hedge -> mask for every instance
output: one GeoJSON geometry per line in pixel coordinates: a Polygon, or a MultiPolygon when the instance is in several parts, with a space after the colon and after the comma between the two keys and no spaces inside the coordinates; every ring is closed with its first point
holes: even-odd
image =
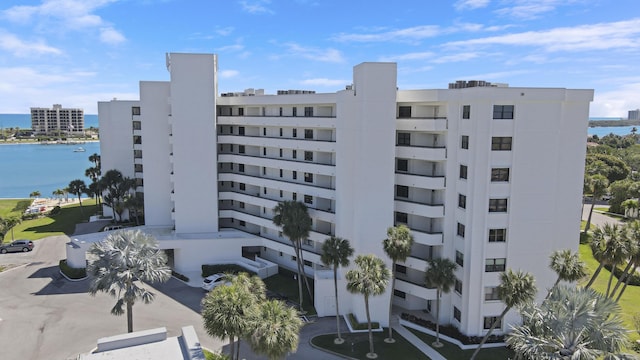
{"type": "Polygon", "coordinates": [[[173,276],[185,282],[189,282],[189,278],[188,277],[173,270],[172,271],[172,276],[173,276]]]}
{"type": "Polygon", "coordinates": [[[86,268],[73,268],[68,265],[67,266],[66,259],[62,259],[59,263],[59,267],[62,272],[69,278],[74,279],[83,279],[83,278],[87,277],[86,268]]]}
{"type": "Polygon", "coordinates": [[[205,278],[211,275],[219,273],[226,273],[237,274],[241,272],[245,272],[255,276],[256,273],[248,270],[241,266],[234,264],[204,264],[201,266],[202,272],[202,277],[205,278]]]}
{"type": "MultiPolygon", "coordinates": [[[[368,323],[365,322],[363,323],[358,322],[354,315],[351,312],[348,316],[349,321],[351,326],[353,330],[368,330],[368,323]]],[[[378,322],[373,322],[372,321],[371,326],[372,329],[376,329],[380,328],[380,326],[378,322]]]]}

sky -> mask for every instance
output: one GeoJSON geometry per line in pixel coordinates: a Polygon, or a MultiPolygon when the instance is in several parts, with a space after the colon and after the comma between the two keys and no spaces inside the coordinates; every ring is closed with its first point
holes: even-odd
{"type": "Polygon", "coordinates": [[[385,61],[398,63],[398,89],[422,89],[445,88],[455,80],[483,80],[508,84],[515,87],[557,87],[595,90],[590,117],[626,117],[628,110],[640,108],[640,3],[635,0],[233,0],[3,0],[0,4],[0,113],[29,113],[29,107],[50,107],[54,104],[84,109],[86,114],[97,114],[97,101],[138,99],[139,81],[168,81],[169,77],[165,61],[166,52],[218,53],[220,93],[255,88],[273,94],[282,89],[304,89],[319,92],[337,92],[352,82],[352,67],[363,62],[385,61]]]}

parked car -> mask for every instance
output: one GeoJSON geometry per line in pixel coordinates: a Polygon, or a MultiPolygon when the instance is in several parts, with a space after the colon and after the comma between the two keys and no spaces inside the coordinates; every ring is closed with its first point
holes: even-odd
{"type": "Polygon", "coordinates": [[[4,254],[8,252],[16,252],[20,251],[25,252],[31,251],[34,247],[33,241],[29,240],[16,240],[8,244],[0,245],[0,253],[4,254]]]}
{"type": "Polygon", "coordinates": [[[216,273],[218,274],[211,275],[205,278],[202,285],[202,288],[207,291],[211,291],[218,286],[223,285],[228,285],[231,283],[231,279],[228,275],[221,273],[216,273]]]}

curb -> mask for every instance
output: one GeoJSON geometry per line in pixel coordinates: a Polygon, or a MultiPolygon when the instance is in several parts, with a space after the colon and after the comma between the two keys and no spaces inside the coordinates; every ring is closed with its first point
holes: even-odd
{"type": "Polygon", "coordinates": [[[82,278],[78,279],[74,279],[70,278],[59,269],[59,273],[67,280],[73,282],[77,282],[82,281],[88,279],[88,276],[86,276],[82,278]]]}
{"type": "Polygon", "coordinates": [[[22,268],[20,267],[25,267],[31,264],[32,263],[28,263],[24,264],[9,268],[5,270],[1,271],[0,270],[0,275],[4,274],[5,273],[9,272],[15,269],[22,268]]]}
{"type": "Polygon", "coordinates": [[[311,338],[309,340],[309,344],[312,348],[331,354],[347,360],[358,360],[357,358],[353,358],[327,349],[317,346],[312,342],[313,339],[319,336],[330,335],[334,335],[334,333],[326,333],[324,334],[317,334],[311,338]]]}

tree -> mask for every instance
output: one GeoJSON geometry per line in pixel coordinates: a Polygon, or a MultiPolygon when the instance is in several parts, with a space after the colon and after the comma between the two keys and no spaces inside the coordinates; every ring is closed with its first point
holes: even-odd
{"type": "Polygon", "coordinates": [[[64,195],[65,192],[61,189],[57,189],[52,192],[53,193],[51,194],[59,200],[61,200],[64,195]]]}
{"type": "Polygon", "coordinates": [[[640,204],[637,199],[628,199],[624,201],[623,201],[621,205],[621,206],[625,211],[625,216],[634,218],[638,219],[638,209],[640,206],[640,204]]]}
{"type": "Polygon", "coordinates": [[[338,267],[342,266],[343,267],[349,266],[349,258],[353,255],[354,251],[348,240],[333,236],[325,240],[322,247],[321,261],[326,267],[332,267],[334,279],[334,288],[336,312],[337,337],[333,342],[337,344],[341,344],[345,341],[341,338],[340,325],[340,318],[337,281],[337,275],[338,267]]]}
{"type": "MultiPolygon", "coordinates": [[[[387,233],[387,238],[383,240],[383,249],[392,261],[391,274],[391,289],[395,289],[395,271],[397,262],[402,261],[403,263],[411,253],[411,249],[413,244],[413,238],[409,228],[404,225],[397,226],[388,228],[387,233]]],[[[393,299],[394,295],[392,290],[390,295],[389,310],[389,324],[391,324],[393,299]]],[[[389,325],[389,336],[385,340],[385,342],[391,343],[395,342],[392,335],[392,329],[389,325]]]]}
{"type": "MultiPolygon", "coordinates": [[[[0,219],[1,222],[2,232],[4,235],[7,231],[11,230],[11,241],[14,241],[14,230],[15,226],[16,226],[22,222],[22,219],[18,217],[8,217],[10,218],[0,219]]],[[[2,238],[0,238],[0,245],[2,242],[2,238]]]]}
{"type": "Polygon", "coordinates": [[[77,196],[80,204],[81,213],[83,213],[83,209],[82,204],[81,195],[86,192],[87,188],[85,182],[79,179],[78,179],[71,181],[68,186],[69,192],[77,196]]]}
{"type": "Polygon", "coordinates": [[[589,288],[595,280],[604,266],[608,265],[612,267],[605,296],[609,296],[611,287],[612,280],[614,273],[614,268],[624,260],[630,256],[630,241],[626,233],[626,229],[616,224],[611,224],[607,223],[602,227],[595,230],[590,245],[594,256],[600,263],[590,280],[585,287],[589,288]]]}
{"type": "Polygon", "coordinates": [[[31,199],[31,197],[36,198],[40,197],[41,195],[40,191],[36,191],[38,190],[31,192],[29,196],[31,199]]]}
{"type": "Polygon", "coordinates": [[[520,271],[515,272],[509,268],[507,271],[500,274],[500,284],[498,287],[498,295],[501,301],[505,304],[505,308],[496,320],[492,324],[487,333],[472,355],[471,360],[474,360],[481,349],[497,325],[502,323],[504,316],[514,307],[523,305],[527,303],[533,302],[537,291],[534,278],[531,274],[520,271]]]}
{"type": "Polygon", "coordinates": [[[516,353],[520,357],[527,359],[579,359],[590,360],[616,358],[627,345],[627,331],[624,327],[619,313],[620,309],[615,302],[594,290],[576,287],[559,286],[540,306],[532,305],[521,310],[523,322],[521,326],[516,326],[511,333],[507,335],[506,342],[516,353]]]}
{"type": "Polygon", "coordinates": [[[144,209],[144,198],[143,193],[137,192],[133,194],[129,193],[125,195],[124,199],[124,203],[125,207],[129,210],[129,218],[134,217],[135,219],[136,225],[140,225],[139,216],[144,209]]]}
{"type": "Polygon", "coordinates": [[[163,250],[158,249],[156,240],[142,231],[128,231],[119,231],[108,235],[105,240],[93,244],[88,251],[91,257],[87,267],[87,272],[91,277],[89,293],[94,296],[99,292],[105,292],[118,299],[115,305],[111,310],[112,315],[121,315],[125,313],[123,306],[126,306],[128,332],[133,332],[133,306],[137,300],[142,300],[146,305],[154,301],[154,294],[141,285],[145,282],[166,282],[171,277],[171,269],[166,265],[167,258],[163,250]]]}
{"type": "Polygon", "coordinates": [[[366,357],[373,358],[377,356],[374,351],[369,304],[369,297],[384,294],[390,276],[390,272],[382,260],[374,255],[358,255],[354,261],[357,267],[356,269],[349,270],[346,275],[347,285],[347,290],[351,293],[356,294],[361,294],[364,296],[365,310],[367,319],[370,350],[366,357]]]}
{"type": "Polygon", "coordinates": [[[574,253],[568,249],[563,250],[558,250],[553,252],[550,257],[550,267],[558,276],[555,282],[548,292],[546,298],[548,298],[561,281],[575,282],[583,278],[587,275],[586,264],[580,260],[580,257],[578,253],[574,253]]]}
{"type": "Polygon", "coordinates": [[[585,159],[585,165],[588,169],[594,161],[602,161],[607,165],[607,169],[606,173],[599,173],[605,176],[610,183],[621,180],[625,179],[630,174],[630,170],[626,163],[618,157],[611,155],[605,154],[589,153],[585,159]]]}
{"type": "Polygon", "coordinates": [[[268,300],[260,303],[253,308],[254,314],[249,322],[251,331],[250,338],[250,344],[253,351],[258,354],[265,355],[270,360],[282,359],[286,355],[297,350],[299,338],[299,333],[303,323],[295,309],[287,306],[282,301],[276,300],[268,300]]]}
{"type": "Polygon", "coordinates": [[[609,201],[609,212],[623,214],[624,210],[621,205],[625,200],[632,198],[638,198],[640,195],[640,182],[629,179],[624,179],[610,184],[609,191],[611,198],[609,201]]]}
{"type": "Polygon", "coordinates": [[[436,258],[427,261],[429,265],[425,274],[425,279],[427,287],[436,288],[436,341],[432,344],[435,348],[444,346],[439,341],[439,320],[441,298],[443,293],[448,293],[454,285],[456,280],[455,273],[457,266],[457,264],[446,258],[436,258]]]}
{"type": "Polygon", "coordinates": [[[281,226],[283,234],[288,237],[293,244],[296,258],[299,292],[299,302],[300,310],[302,310],[303,301],[302,286],[303,277],[310,297],[313,298],[304,270],[304,266],[303,253],[301,245],[301,241],[307,238],[311,229],[312,221],[308,214],[308,210],[305,204],[301,202],[291,201],[285,201],[277,204],[273,210],[275,214],[273,218],[273,223],[277,226],[281,226]]]}
{"type": "Polygon", "coordinates": [[[118,221],[122,221],[122,214],[124,210],[123,200],[125,196],[135,185],[135,180],[123,176],[122,173],[117,170],[108,170],[100,180],[100,188],[106,192],[103,197],[104,204],[111,208],[118,217],[118,221]]]}
{"type": "Polygon", "coordinates": [[[628,244],[629,257],[626,266],[610,294],[610,298],[614,298],[620,286],[624,283],[624,285],[616,297],[616,301],[620,301],[619,300],[626,289],[633,274],[635,274],[637,269],[640,265],[640,221],[637,220],[630,223],[625,224],[626,231],[625,233],[628,238],[629,243],[628,244]]]}
{"type": "Polygon", "coordinates": [[[590,187],[592,197],[591,206],[588,217],[587,222],[585,226],[584,232],[586,235],[590,227],[593,210],[595,206],[596,201],[603,196],[606,192],[609,185],[609,182],[605,176],[598,174],[591,176],[589,183],[589,189],[590,187]]]}

